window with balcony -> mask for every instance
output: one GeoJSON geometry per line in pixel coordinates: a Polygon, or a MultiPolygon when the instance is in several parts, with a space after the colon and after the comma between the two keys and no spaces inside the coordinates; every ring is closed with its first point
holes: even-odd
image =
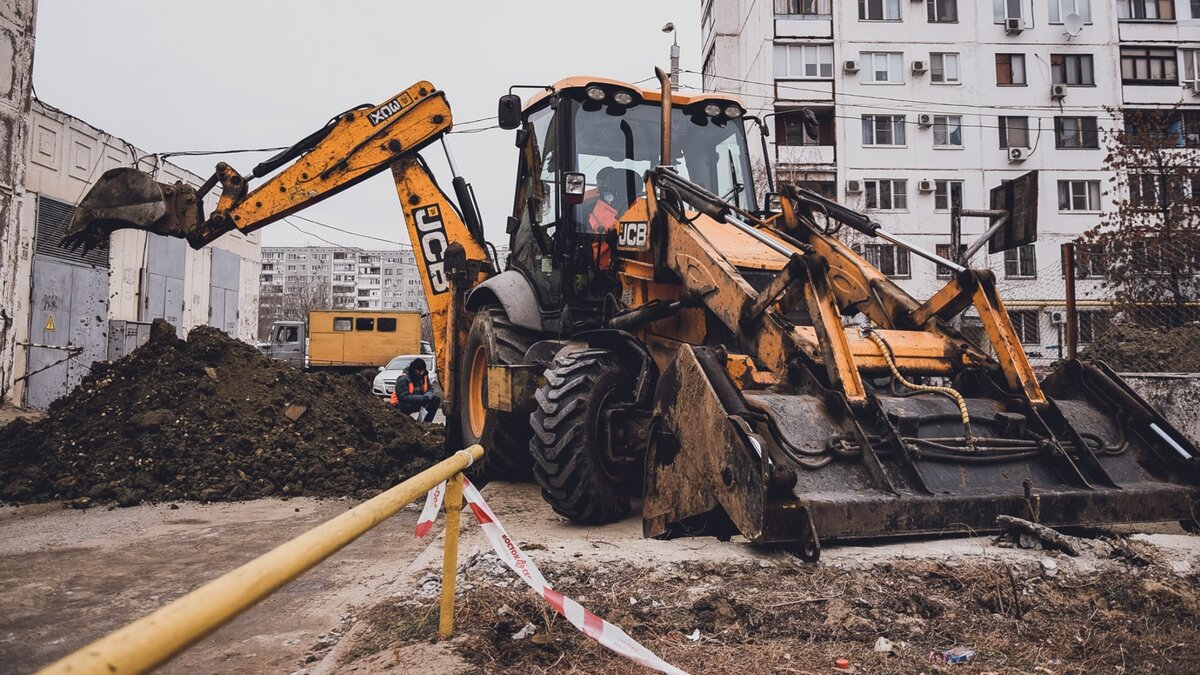
{"type": "Polygon", "coordinates": [[[802,110],[782,110],[775,113],[775,120],[776,144],[782,146],[831,146],[835,145],[834,111],[830,109],[812,111],[817,119],[817,138],[808,137],[804,124],[804,114],[802,110]]]}
{"type": "Polygon", "coordinates": [[[1096,180],[1059,180],[1058,185],[1059,211],[1064,212],[1095,212],[1100,210],[1100,182],[1096,180]]]}
{"type": "Polygon", "coordinates": [[[1097,123],[1097,117],[1055,116],[1054,121],[1056,147],[1060,149],[1094,149],[1099,147],[1097,123]]]}
{"type": "Polygon", "coordinates": [[[946,148],[963,148],[962,129],[962,118],[958,115],[934,115],[933,120],[933,143],[935,147],[946,148]]]}
{"type": "Polygon", "coordinates": [[[995,55],[996,81],[998,86],[1026,86],[1025,58],[1023,54],[1000,53],[995,55]]]}
{"type": "Polygon", "coordinates": [[[1035,246],[1029,244],[1005,251],[1005,278],[1036,278],[1037,274],[1035,246]]]}
{"type": "Polygon", "coordinates": [[[942,211],[947,211],[954,207],[961,208],[963,204],[963,190],[964,182],[960,180],[948,180],[944,179],[935,181],[935,210],[942,211]]]}
{"type": "Polygon", "coordinates": [[[1194,148],[1200,147],[1200,110],[1190,110],[1170,111],[1125,109],[1124,114],[1124,143],[1136,147],[1144,140],[1149,139],[1156,144],[1171,145],[1181,148],[1187,147],[1194,148]]]}
{"type": "Polygon", "coordinates": [[[903,179],[868,179],[864,181],[865,195],[865,205],[867,209],[881,211],[907,211],[907,181],[903,179]]]}
{"type": "Polygon", "coordinates": [[[999,138],[999,147],[1004,149],[1011,148],[1030,148],[1029,118],[1024,116],[1002,116],[998,118],[999,138]]]}
{"type": "Polygon", "coordinates": [[[938,84],[956,84],[960,82],[959,53],[930,53],[930,82],[938,84]]]}
{"type": "Polygon", "coordinates": [[[862,52],[860,55],[862,74],[861,82],[869,84],[903,84],[903,54],[899,52],[862,52]]]}
{"type": "Polygon", "coordinates": [[[789,78],[812,79],[833,78],[833,46],[829,44],[776,44],[774,48],[775,74],[776,78],[789,78]]]}
{"type": "Polygon", "coordinates": [[[829,19],[832,14],[832,0],[775,0],[774,5],[776,15],[785,15],[789,18],[816,19],[829,19]]]}
{"type": "Polygon", "coordinates": [[[887,276],[893,278],[911,278],[911,266],[910,251],[890,244],[866,244],[856,248],[861,255],[871,264],[887,276]]]}
{"type": "Polygon", "coordinates": [[[1176,48],[1122,47],[1120,51],[1122,82],[1126,84],[1157,85],[1174,85],[1178,83],[1176,48]]]}
{"type": "Polygon", "coordinates": [[[905,119],[904,115],[862,115],[862,137],[864,146],[902,146],[906,144],[905,119]]]}
{"type": "Polygon", "coordinates": [[[1183,80],[1185,84],[1189,83],[1200,91],[1200,49],[1181,49],[1179,53],[1183,69],[1183,80]]]}
{"type": "Polygon", "coordinates": [[[1200,19],[1200,0],[1191,0],[1190,4],[1191,16],[1194,19],[1200,19]]]}
{"type": "Polygon", "coordinates": [[[901,21],[900,8],[900,0],[859,0],[858,4],[860,21],[901,21]]]}
{"type": "Polygon", "coordinates": [[[1048,0],[1049,18],[1049,23],[1063,23],[1066,17],[1075,14],[1079,16],[1086,25],[1092,23],[1090,8],[1090,0],[1048,0]]]}
{"type": "Polygon", "coordinates": [[[1038,310],[1010,310],[1008,313],[1010,321],[1019,339],[1022,344],[1040,344],[1040,319],[1038,310]]]}
{"type": "Polygon", "coordinates": [[[1051,68],[1052,82],[1056,84],[1064,84],[1070,86],[1094,86],[1093,56],[1089,54],[1051,54],[1051,68]]]}
{"type": "Polygon", "coordinates": [[[1118,20],[1175,20],[1174,0],[1116,0],[1118,20]]]}
{"type": "Polygon", "coordinates": [[[926,0],[927,10],[927,20],[931,23],[957,23],[958,19],[957,6],[957,0],[926,0]]]}
{"type": "Polygon", "coordinates": [[[1130,206],[1136,209],[1150,211],[1161,209],[1163,196],[1162,187],[1164,180],[1163,176],[1156,174],[1138,173],[1128,175],[1130,206]]]}

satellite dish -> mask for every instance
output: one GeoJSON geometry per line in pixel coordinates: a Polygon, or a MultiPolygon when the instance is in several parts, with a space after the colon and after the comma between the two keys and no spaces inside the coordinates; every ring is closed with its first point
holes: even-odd
{"type": "Polygon", "coordinates": [[[1078,13],[1070,13],[1064,17],[1064,28],[1067,35],[1071,37],[1078,36],[1084,27],[1084,20],[1078,13]]]}

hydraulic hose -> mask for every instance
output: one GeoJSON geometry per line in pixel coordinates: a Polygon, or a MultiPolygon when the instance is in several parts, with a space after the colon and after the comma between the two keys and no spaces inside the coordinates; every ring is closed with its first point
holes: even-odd
{"type": "Polygon", "coordinates": [[[901,373],[896,364],[890,347],[872,326],[864,326],[861,333],[870,339],[876,344],[897,381],[911,390],[936,393],[949,397],[957,404],[965,431],[968,446],[973,449],[975,444],[970,424],[970,417],[965,398],[958,392],[950,387],[917,384],[907,380],[901,373]]]}

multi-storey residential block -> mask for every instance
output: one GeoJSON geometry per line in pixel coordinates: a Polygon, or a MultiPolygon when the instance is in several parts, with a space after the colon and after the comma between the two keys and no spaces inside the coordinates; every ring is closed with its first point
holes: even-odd
{"type": "MultiPolygon", "coordinates": [[[[870,212],[887,228],[928,249],[950,255],[951,207],[989,208],[989,190],[1030,170],[1039,171],[1039,235],[1038,243],[994,256],[978,255],[971,263],[995,270],[1029,355],[1050,358],[1060,355],[1063,285],[1060,246],[1096,226],[1117,197],[1104,166],[1106,137],[1118,123],[1117,109],[1184,106],[1179,122],[1189,147],[1200,147],[1200,2],[1181,0],[995,0],[990,3],[961,0],[702,0],[703,88],[737,93],[770,130],[768,151],[779,176],[870,212]],[[820,129],[810,137],[801,121],[805,107],[815,114],[820,129]]],[[[862,251],[887,274],[917,296],[926,296],[947,280],[949,272],[886,243],[862,242],[862,251]]],[[[987,228],[986,220],[964,219],[963,242],[971,242],[987,228]]],[[[1080,298],[1101,297],[1101,280],[1085,279],[1079,285],[1080,298]]]]}

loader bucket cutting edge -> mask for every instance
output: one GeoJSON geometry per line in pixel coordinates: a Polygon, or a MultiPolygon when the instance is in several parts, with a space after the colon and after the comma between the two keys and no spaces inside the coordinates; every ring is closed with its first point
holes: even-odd
{"type": "Polygon", "coordinates": [[[1047,380],[1048,390],[1059,396],[1042,410],[976,393],[968,398],[976,446],[967,445],[954,401],[932,394],[898,396],[876,391],[868,408],[853,409],[830,391],[739,391],[716,356],[703,347],[682,349],[660,383],[676,392],[662,397],[658,411],[672,440],[652,447],[647,466],[643,526],[648,537],[695,533],[719,514],[754,543],[798,544],[907,536],[995,532],[999,515],[1015,516],[1053,526],[1093,526],[1101,524],[1176,521],[1194,523],[1200,510],[1200,475],[1195,444],[1172,427],[1109,370],[1085,365],[1065,368],[1061,376],[1047,380]],[[1163,429],[1191,458],[1185,458],[1150,425],[1163,429]]]}
{"type": "Polygon", "coordinates": [[[192,188],[180,184],[170,185],[157,182],[148,173],[132,168],[116,168],[105,172],[78,204],[74,216],[60,245],[72,249],[83,246],[85,252],[93,248],[106,246],[111,232],[120,229],[138,229],[157,234],[185,238],[202,219],[199,203],[192,188]]]}

